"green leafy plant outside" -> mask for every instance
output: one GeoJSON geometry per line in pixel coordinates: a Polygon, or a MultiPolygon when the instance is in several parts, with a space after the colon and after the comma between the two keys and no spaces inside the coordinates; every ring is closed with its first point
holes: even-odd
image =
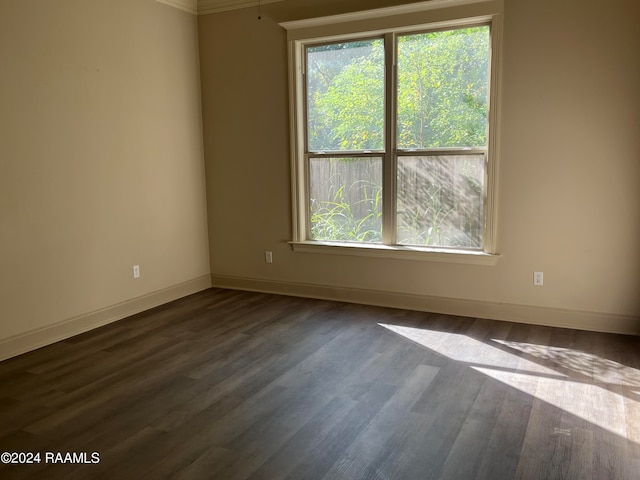
{"type": "MultiPolygon", "coordinates": [[[[398,36],[397,147],[409,149],[483,148],[486,144],[489,44],[489,27],[483,26],[398,36]]],[[[313,151],[345,151],[384,150],[384,48],[381,38],[312,47],[309,57],[308,102],[309,143],[313,151]]],[[[479,248],[482,242],[484,163],[476,158],[459,160],[441,155],[437,157],[423,156],[417,173],[403,184],[408,191],[397,191],[397,235],[399,243],[413,245],[454,246],[479,248]],[[444,160],[457,160],[458,166],[442,166],[444,160]]],[[[347,160],[324,157],[324,161],[331,162],[331,173],[320,179],[312,178],[322,185],[312,192],[309,199],[310,237],[317,240],[365,242],[382,242],[382,180],[366,173],[355,181],[333,167],[347,160]]]]}
{"type": "Polygon", "coordinates": [[[382,187],[366,180],[359,180],[346,185],[340,181],[340,175],[332,175],[334,182],[330,188],[332,196],[327,200],[321,201],[311,198],[310,211],[311,238],[318,240],[371,243],[381,242],[382,218],[382,187]]]}

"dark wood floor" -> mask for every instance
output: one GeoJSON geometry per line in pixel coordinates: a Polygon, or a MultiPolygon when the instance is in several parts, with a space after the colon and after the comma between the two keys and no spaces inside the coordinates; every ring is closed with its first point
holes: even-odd
{"type": "Polygon", "coordinates": [[[85,479],[438,479],[640,479],[640,352],[638,338],[566,330],[245,292],[212,289],[73,338],[0,363],[0,452],[41,452],[42,462],[34,465],[0,465],[0,478],[85,479]],[[46,452],[99,452],[98,464],[45,464],[46,452]]]}

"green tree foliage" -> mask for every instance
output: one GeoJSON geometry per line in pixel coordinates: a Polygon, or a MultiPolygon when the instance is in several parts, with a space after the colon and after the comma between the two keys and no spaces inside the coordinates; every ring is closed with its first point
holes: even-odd
{"type": "Polygon", "coordinates": [[[403,36],[399,38],[398,51],[398,98],[397,103],[398,117],[398,147],[403,148],[435,148],[484,146],[486,142],[486,109],[488,78],[488,53],[489,43],[488,26],[465,29],[403,36]]]}
{"type": "MultiPolygon", "coordinates": [[[[397,48],[397,146],[402,149],[442,149],[486,146],[489,42],[489,26],[399,36],[397,48]]],[[[314,151],[384,150],[384,44],[382,38],[312,47],[307,50],[307,113],[309,150],[314,151]]],[[[476,247],[480,245],[482,226],[482,193],[478,178],[482,178],[482,172],[464,173],[478,168],[467,161],[453,170],[445,164],[436,171],[433,161],[420,163],[422,171],[413,174],[413,184],[402,181],[406,191],[398,191],[399,241],[414,244],[476,247]]],[[[311,179],[318,185],[317,192],[327,192],[310,199],[312,237],[318,239],[334,240],[381,241],[379,214],[361,212],[353,218],[366,220],[362,222],[349,220],[354,205],[366,204],[369,199],[381,197],[378,170],[359,169],[360,177],[355,181],[346,181],[346,174],[311,179]],[[356,229],[336,228],[338,218],[341,226],[356,225],[356,229]],[[370,190],[365,194],[359,191],[364,184],[370,190]]],[[[341,166],[358,160],[341,159],[341,166]]],[[[325,159],[336,168],[338,159],[325,159]]]]}
{"type": "MultiPolygon", "coordinates": [[[[435,148],[485,146],[486,142],[489,28],[484,26],[462,29],[400,36],[398,40],[398,74],[397,119],[398,144],[399,148],[435,148]]],[[[308,50],[308,69],[307,73],[309,144],[312,151],[382,150],[384,146],[384,42],[380,39],[336,44],[313,47],[308,50]]]]}
{"type": "Polygon", "coordinates": [[[379,150],[384,149],[384,48],[382,40],[373,40],[336,44],[310,48],[308,58],[308,99],[309,143],[311,151],[379,150]]]}

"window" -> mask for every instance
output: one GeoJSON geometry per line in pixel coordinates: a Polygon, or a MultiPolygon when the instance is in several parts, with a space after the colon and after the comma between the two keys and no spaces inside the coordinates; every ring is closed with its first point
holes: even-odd
{"type": "Polygon", "coordinates": [[[371,31],[347,32],[332,36],[302,38],[291,41],[292,91],[294,226],[294,246],[315,247],[356,247],[369,254],[375,251],[387,252],[452,253],[467,255],[486,255],[494,253],[495,197],[495,113],[491,110],[496,77],[492,70],[496,16],[485,16],[371,31]]]}

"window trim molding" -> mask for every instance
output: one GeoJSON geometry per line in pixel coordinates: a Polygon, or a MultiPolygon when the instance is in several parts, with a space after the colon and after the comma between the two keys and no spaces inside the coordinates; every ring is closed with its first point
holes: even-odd
{"type": "MultiPolygon", "coordinates": [[[[279,25],[288,31],[301,30],[318,27],[329,26],[342,23],[354,22],[401,16],[454,7],[458,7],[476,4],[492,4],[499,8],[501,13],[503,0],[429,0],[425,1],[395,6],[340,14],[336,15],[297,20],[279,23],[279,25]]],[[[423,21],[417,21],[415,25],[420,25],[423,21]]]]}
{"type": "Polygon", "coordinates": [[[444,263],[460,263],[478,265],[496,265],[500,255],[486,253],[480,250],[468,250],[396,245],[372,244],[307,240],[308,241],[292,241],[288,242],[294,252],[331,254],[349,256],[360,256],[398,259],[416,261],[432,261],[444,263]]]}
{"type": "MultiPolygon", "coordinates": [[[[290,117],[291,192],[292,206],[292,249],[297,252],[331,253],[364,256],[413,259],[489,265],[494,265],[499,257],[497,237],[499,137],[500,127],[499,118],[501,90],[502,26],[503,0],[431,0],[425,2],[408,4],[392,7],[279,23],[287,32],[290,117]],[[483,250],[478,251],[416,247],[384,244],[349,244],[309,240],[307,229],[307,212],[302,210],[309,200],[303,200],[308,183],[308,172],[305,165],[304,101],[298,101],[303,91],[304,46],[311,43],[407,32],[422,29],[428,30],[463,26],[478,23],[490,24],[491,34],[490,70],[491,74],[488,104],[489,132],[487,140],[487,150],[490,156],[486,170],[485,222],[483,236],[483,250]]],[[[387,215],[388,221],[396,221],[392,216],[387,215]]]]}

